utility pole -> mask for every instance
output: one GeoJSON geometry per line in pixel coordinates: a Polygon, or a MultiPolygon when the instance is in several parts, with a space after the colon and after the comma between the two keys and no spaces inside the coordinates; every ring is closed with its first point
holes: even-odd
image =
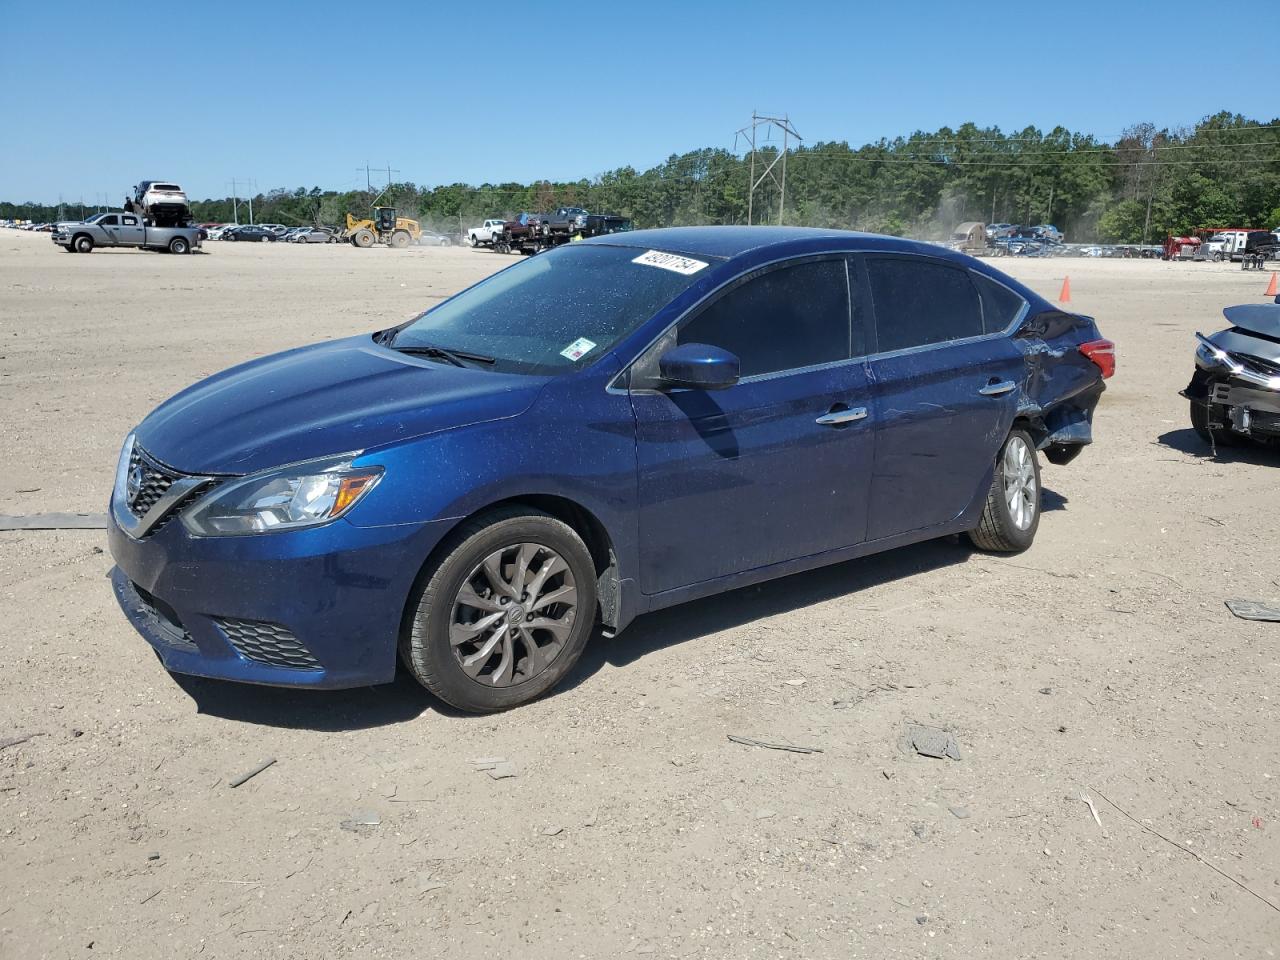
{"type": "Polygon", "coordinates": [[[233,221],[239,226],[238,213],[239,197],[238,199],[239,184],[243,184],[250,192],[247,202],[249,210],[249,224],[253,225],[252,193],[256,188],[256,180],[249,178],[232,178],[229,183],[233,194],[233,221]]]}
{"type": "MultiPolygon", "coordinates": [[[[1149,180],[1149,190],[1145,216],[1142,243],[1145,246],[1148,242],[1151,213],[1156,177],[1153,175],[1149,180]]],[[[1155,144],[1153,139],[1152,146],[1152,163],[1155,164],[1156,153],[1155,144]]],[[[1158,165],[1155,172],[1158,172],[1158,165]]]]}
{"type": "Polygon", "coordinates": [[[754,211],[754,193],[767,177],[779,188],[778,225],[782,224],[785,198],[786,163],[790,137],[803,141],[790,122],[788,114],[778,117],[760,115],[753,111],[751,123],[735,133],[735,151],[740,136],[746,139],[749,149],[748,225],[752,224],[754,211]],[[766,140],[774,127],[782,132],[782,150],[768,164],[757,179],[756,173],[757,133],[761,126],[766,127],[766,140]],[[774,173],[774,168],[780,164],[780,176],[774,173]]]}

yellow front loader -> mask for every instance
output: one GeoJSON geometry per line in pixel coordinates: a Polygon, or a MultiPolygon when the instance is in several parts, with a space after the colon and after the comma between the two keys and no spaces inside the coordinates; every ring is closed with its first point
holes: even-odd
{"type": "Polygon", "coordinates": [[[421,235],[421,228],[418,221],[407,218],[398,217],[395,207],[374,207],[374,218],[357,220],[350,212],[346,216],[346,230],[344,235],[354,246],[365,248],[381,243],[399,249],[417,241],[421,235]]]}

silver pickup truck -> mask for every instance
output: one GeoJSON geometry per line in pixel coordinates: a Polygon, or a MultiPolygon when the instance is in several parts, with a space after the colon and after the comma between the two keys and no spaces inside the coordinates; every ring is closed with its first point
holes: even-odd
{"type": "Polygon", "coordinates": [[[201,246],[200,227],[149,227],[140,215],[133,213],[104,213],[93,216],[82,222],[58,222],[50,236],[54,243],[73,253],[89,253],[96,247],[134,247],[167,251],[178,254],[186,254],[201,246]]]}

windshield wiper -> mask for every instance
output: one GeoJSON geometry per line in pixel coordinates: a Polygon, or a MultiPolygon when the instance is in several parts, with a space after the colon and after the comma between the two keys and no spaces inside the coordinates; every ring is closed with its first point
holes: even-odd
{"type": "Polygon", "coordinates": [[[392,349],[412,355],[418,355],[440,359],[459,367],[466,367],[468,361],[489,365],[496,364],[496,358],[464,351],[456,351],[433,345],[397,345],[393,343],[386,344],[392,349]]]}

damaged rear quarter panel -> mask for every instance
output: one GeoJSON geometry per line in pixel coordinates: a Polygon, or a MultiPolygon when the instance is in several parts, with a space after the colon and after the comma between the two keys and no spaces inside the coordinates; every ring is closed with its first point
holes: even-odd
{"type": "Polygon", "coordinates": [[[1037,445],[1052,463],[1064,463],[1075,457],[1083,446],[1091,443],[1093,414],[1104,387],[1099,367],[1078,351],[1080,345],[1101,336],[1092,318],[1050,308],[1031,313],[1019,327],[1013,338],[1026,360],[1026,370],[1020,398],[1018,416],[1026,421],[1037,445]]]}

